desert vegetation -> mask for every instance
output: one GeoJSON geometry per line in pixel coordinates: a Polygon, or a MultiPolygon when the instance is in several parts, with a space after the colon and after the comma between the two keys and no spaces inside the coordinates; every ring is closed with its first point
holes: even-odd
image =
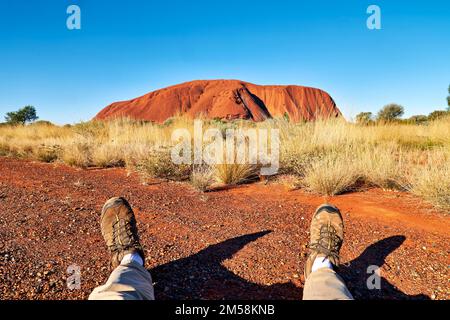
{"type": "Polygon", "coordinates": [[[382,123],[391,123],[416,124],[425,124],[431,121],[446,117],[450,115],[450,96],[448,96],[447,99],[448,106],[447,110],[436,110],[427,115],[414,115],[408,118],[404,119],[400,118],[404,115],[404,107],[400,105],[393,103],[389,104],[385,106],[375,115],[372,114],[372,112],[361,112],[357,115],[356,115],[355,119],[358,124],[368,125],[372,125],[382,123]]]}
{"type": "Polygon", "coordinates": [[[28,105],[14,112],[8,112],[5,117],[5,120],[7,124],[21,124],[23,125],[28,122],[33,122],[37,120],[38,118],[37,116],[35,107],[28,105]]]}
{"type": "MultiPolygon", "coordinates": [[[[441,208],[450,208],[450,117],[446,116],[420,124],[396,122],[381,122],[370,125],[348,122],[340,118],[304,123],[293,123],[285,118],[272,119],[257,123],[241,120],[226,122],[215,120],[204,120],[204,127],[220,128],[224,133],[227,128],[278,128],[280,132],[280,174],[293,176],[294,187],[301,187],[318,194],[331,195],[373,187],[410,192],[441,208]]],[[[171,138],[174,129],[183,128],[193,131],[193,121],[187,118],[180,117],[171,119],[162,124],[148,123],[124,119],[106,122],[95,121],[63,126],[56,126],[44,121],[25,125],[4,125],[0,127],[0,155],[33,159],[46,162],[60,162],[77,167],[125,167],[129,170],[140,174],[144,180],[159,178],[189,182],[202,192],[217,184],[236,184],[249,180],[257,174],[256,166],[239,164],[217,165],[200,164],[192,165],[178,165],[171,162],[170,151],[174,143],[171,138]]]]}

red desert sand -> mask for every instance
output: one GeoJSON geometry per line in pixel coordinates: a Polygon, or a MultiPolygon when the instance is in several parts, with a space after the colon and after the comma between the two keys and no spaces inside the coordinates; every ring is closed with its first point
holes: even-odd
{"type": "Polygon", "coordinates": [[[151,92],[138,98],[126,101],[112,103],[98,113],[94,119],[102,120],[123,117],[127,117],[139,120],[153,121],[161,123],[169,118],[180,115],[186,115],[192,118],[203,116],[207,118],[232,119],[246,119],[256,121],[262,121],[268,118],[288,116],[290,120],[296,122],[304,120],[309,121],[314,120],[319,117],[326,118],[339,116],[340,112],[335,103],[328,93],[319,89],[307,87],[291,85],[284,86],[280,85],[257,85],[237,80],[199,80],[184,83],[151,92]]]}
{"type": "Polygon", "coordinates": [[[50,164],[0,157],[0,298],[5,299],[86,299],[94,287],[104,283],[110,273],[108,255],[99,227],[100,212],[104,202],[112,196],[124,196],[130,201],[136,214],[142,243],[146,254],[146,267],[152,273],[157,300],[178,299],[301,299],[304,282],[302,274],[307,248],[310,221],[316,207],[326,201],[341,207],[345,225],[345,239],[341,254],[343,264],[339,271],[356,299],[450,299],[448,280],[450,276],[449,264],[450,222],[446,213],[438,210],[409,194],[375,189],[328,198],[316,196],[301,190],[291,190],[282,185],[274,183],[256,183],[218,192],[200,193],[187,184],[163,181],[152,185],[143,185],[136,174],[129,175],[125,169],[96,169],[82,170],[59,164],[50,164]],[[366,269],[372,265],[380,266],[381,290],[369,290],[366,283],[369,276],[366,269]],[[68,266],[79,266],[81,271],[81,289],[69,291],[66,281],[71,274],[67,272],[68,266]]]}

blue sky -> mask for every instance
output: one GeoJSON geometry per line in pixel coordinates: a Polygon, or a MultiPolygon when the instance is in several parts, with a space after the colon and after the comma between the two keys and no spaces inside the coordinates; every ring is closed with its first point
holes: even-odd
{"type": "Polygon", "coordinates": [[[450,83],[450,2],[446,0],[410,1],[393,0],[385,1],[348,0],[344,1],[235,1],[169,0],[165,1],[139,0],[117,1],[95,0],[0,0],[0,122],[6,112],[30,104],[36,107],[40,117],[60,124],[88,120],[109,103],[136,97],[156,89],[181,82],[197,79],[238,79],[260,84],[295,84],[321,88],[330,93],[348,119],[361,111],[376,111],[384,105],[393,102],[404,105],[408,116],[446,108],[447,89],[450,83]],[[66,25],[66,9],[71,3],[81,7],[82,30],[67,30],[66,25]],[[381,7],[382,30],[369,30],[366,26],[367,8],[371,3],[381,7]]]}

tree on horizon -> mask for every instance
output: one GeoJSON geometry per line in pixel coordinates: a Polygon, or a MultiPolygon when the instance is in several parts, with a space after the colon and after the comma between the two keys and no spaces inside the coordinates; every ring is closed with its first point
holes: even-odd
{"type": "Polygon", "coordinates": [[[37,120],[38,118],[35,107],[30,105],[28,105],[14,112],[8,112],[5,117],[5,119],[6,123],[11,124],[20,124],[24,125],[28,122],[32,122],[37,120]]]}
{"type": "Polygon", "coordinates": [[[442,110],[435,110],[428,115],[428,119],[431,120],[435,120],[440,119],[448,115],[449,113],[448,111],[442,110]]]}
{"type": "Polygon", "coordinates": [[[360,124],[366,125],[371,123],[372,121],[373,116],[372,112],[361,112],[357,115],[356,116],[356,121],[359,125],[360,124]]]}
{"type": "Polygon", "coordinates": [[[399,119],[404,113],[404,107],[400,105],[393,103],[392,103],[385,106],[379,111],[377,115],[377,119],[378,121],[387,122],[391,122],[399,119]]]}
{"type": "Polygon", "coordinates": [[[450,86],[449,84],[448,90],[449,96],[447,96],[447,101],[448,107],[447,109],[450,113],[450,86]]]}

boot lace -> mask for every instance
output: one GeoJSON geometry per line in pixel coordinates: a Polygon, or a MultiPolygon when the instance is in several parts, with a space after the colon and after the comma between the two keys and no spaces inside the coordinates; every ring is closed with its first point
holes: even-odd
{"type": "Polygon", "coordinates": [[[325,255],[325,257],[335,261],[338,263],[340,259],[339,252],[340,248],[342,244],[342,239],[338,235],[335,228],[329,223],[327,225],[323,225],[320,229],[319,239],[317,243],[312,243],[307,247],[319,253],[325,255]]]}
{"type": "Polygon", "coordinates": [[[112,228],[112,236],[115,242],[109,248],[111,252],[119,252],[131,248],[139,248],[138,242],[133,231],[135,227],[133,223],[132,225],[129,220],[119,219],[113,223],[112,228]]]}

